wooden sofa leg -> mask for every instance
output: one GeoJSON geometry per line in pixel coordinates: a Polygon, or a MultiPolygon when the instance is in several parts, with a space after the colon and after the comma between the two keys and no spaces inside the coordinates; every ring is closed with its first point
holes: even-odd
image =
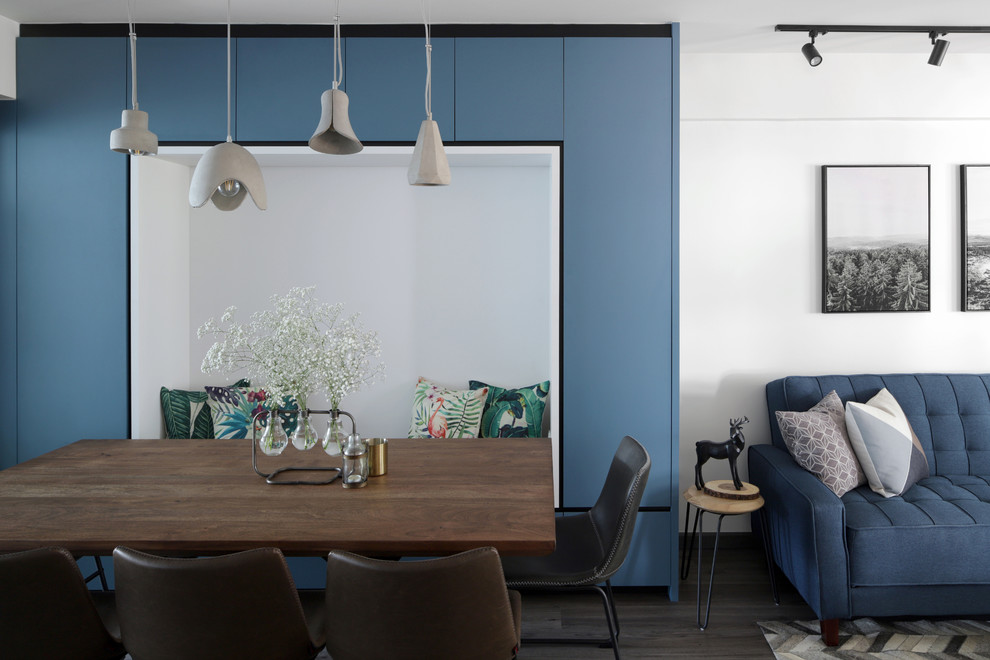
{"type": "Polygon", "coordinates": [[[827,620],[820,620],[821,636],[826,646],[830,647],[837,646],[839,642],[838,634],[839,632],[839,623],[838,619],[829,619],[827,620]]]}

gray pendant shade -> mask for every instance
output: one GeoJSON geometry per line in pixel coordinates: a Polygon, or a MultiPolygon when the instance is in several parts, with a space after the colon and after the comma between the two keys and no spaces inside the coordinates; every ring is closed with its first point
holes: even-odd
{"type": "Polygon", "coordinates": [[[124,109],[122,113],[121,127],[112,131],[110,137],[110,147],[113,151],[121,153],[129,153],[133,155],[155,155],[158,151],[158,140],[157,135],[148,130],[148,113],[138,110],[130,110],[124,109]]]}
{"type": "Polygon", "coordinates": [[[449,185],[451,181],[451,174],[449,164],[444,149],[438,126],[435,121],[427,119],[422,122],[414,150],[412,160],[408,169],[408,182],[412,185],[449,185]]]}
{"type": "Polygon", "coordinates": [[[363,148],[363,144],[357,138],[350,124],[348,114],[349,101],[347,95],[338,88],[325,90],[321,96],[322,115],[318,126],[308,143],[311,149],[325,154],[352,154],[360,152],[363,148]]]}
{"type": "Polygon", "coordinates": [[[211,147],[200,159],[192,175],[189,194],[189,205],[198,208],[212,200],[216,207],[223,211],[229,211],[237,208],[249,193],[259,210],[267,210],[267,196],[260,166],[251,153],[243,147],[233,142],[224,142],[211,147]],[[230,196],[225,196],[218,188],[227,181],[236,181],[239,185],[239,190],[230,196]]]}

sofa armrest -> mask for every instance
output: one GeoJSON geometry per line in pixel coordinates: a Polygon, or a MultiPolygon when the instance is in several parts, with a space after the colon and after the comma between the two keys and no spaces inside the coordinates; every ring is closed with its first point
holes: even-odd
{"type": "Polygon", "coordinates": [[[752,445],[749,449],[749,473],[751,481],[758,486],[765,500],[775,561],[820,619],[849,618],[851,611],[849,592],[849,574],[845,530],[845,509],[841,500],[815,476],[798,465],[786,451],[770,445],[752,445]]]}

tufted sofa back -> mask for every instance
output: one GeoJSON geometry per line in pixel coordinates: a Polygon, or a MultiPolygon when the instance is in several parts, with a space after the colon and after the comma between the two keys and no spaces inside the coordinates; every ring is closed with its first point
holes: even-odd
{"type": "Polygon", "coordinates": [[[785,448],[775,415],[776,411],[806,411],[833,389],[844,403],[849,400],[866,402],[885,386],[896,398],[925,450],[933,475],[990,475],[990,374],[864,374],[860,375],[792,376],[772,381],[765,386],[774,446],[785,448]]]}

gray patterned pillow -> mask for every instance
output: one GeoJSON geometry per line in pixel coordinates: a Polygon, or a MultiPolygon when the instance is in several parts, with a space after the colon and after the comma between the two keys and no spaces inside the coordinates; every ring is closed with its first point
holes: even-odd
{"type": "Polygon", "coordinates": [[[814,474],[839,497],[868,481],[851,446],[845,423],[845,412],[841,401],[834,389],[807,412],[776,411],[776,417],[786,446],[797,463],[814,474]]]}

